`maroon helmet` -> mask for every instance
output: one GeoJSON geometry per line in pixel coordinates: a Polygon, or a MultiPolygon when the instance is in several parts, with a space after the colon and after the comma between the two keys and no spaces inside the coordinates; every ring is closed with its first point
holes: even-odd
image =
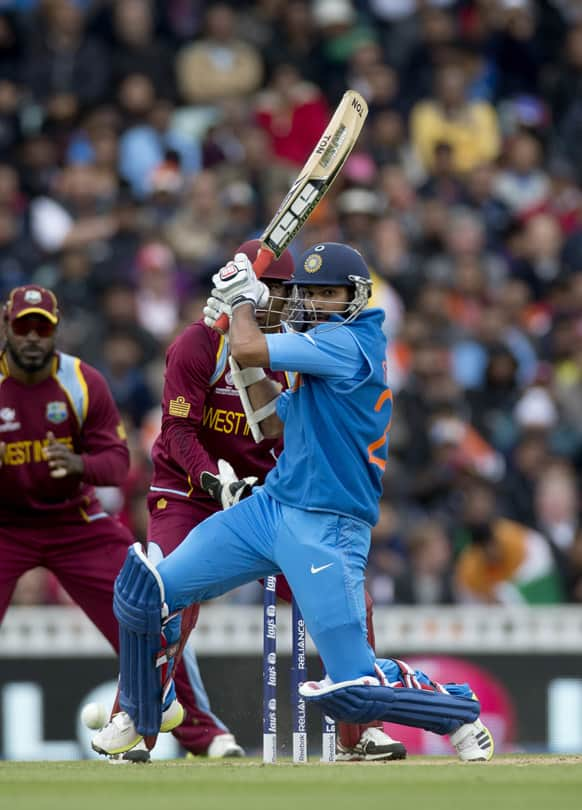
{"type": "MultiPolygon", "coordinates": [[[[285,249],[279,259],[273,261],[266,271],[263,273],[262,278],[269,280],[288,280],[293,276],[295,268],[293,258],[289,250],[285,249]]],[[[253,263],[256,258],[261,242],[259,239],[254,239],[243,242],[237,249],[236,253],[243,252],[253,263]]]]}

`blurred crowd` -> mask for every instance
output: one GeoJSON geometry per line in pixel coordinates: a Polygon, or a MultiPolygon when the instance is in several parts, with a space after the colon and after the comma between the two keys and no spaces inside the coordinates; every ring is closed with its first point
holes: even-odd
{"type": "MultiPolygon", "coordinates": [[[[211,276],[244,240],[260,234],[315,143],[346,87],[364,94],[371,110],[362,137],[335,185],[292,246],[295,254],[317,241],[345,241],[361,250],[375,276],[373,303],[384,308],[390,345],[388,366],[395,404],[381,518],[373,533],[368,586],[377,604],[549,603],[582,602],[582,149],[582,1],[566,0],[270,0],[231,2],[182,0],[4,0],[0,17],[0,294],[31,280],[54,289],[61,304],[60,347],[97,366],[106,375],[129,431],[133,465],[125,490],[101,492],[106,508],[119,513],[138,538],[145,538],[150,445],[157,432],[165,350],[176,334],[200,314],[211,276]]],[[[19,586],[16,603],[63,600],[43,574],[35,571],[19,586]]],[[[234,599],[258,599],[252,587],[234,599]]]]}

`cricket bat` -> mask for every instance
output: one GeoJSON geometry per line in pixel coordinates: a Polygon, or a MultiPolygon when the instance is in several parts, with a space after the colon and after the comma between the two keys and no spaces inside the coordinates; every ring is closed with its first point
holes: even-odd
{"type": "MultiPolygon", "coordinates": [[[[368,112],[367,103],[359,93],[349,89],[344,94],[329,123],[303,168],[260,238],[261,245],[252,266],[259,279],[274,260],[279,258],[285,249],[298,233],[316,206],[323,198],[334,181],[353,148],[361,131],[368,112]]],[[[228,317],[222,314],[213,328],[222,333],[228,330],[228,317]]]]}

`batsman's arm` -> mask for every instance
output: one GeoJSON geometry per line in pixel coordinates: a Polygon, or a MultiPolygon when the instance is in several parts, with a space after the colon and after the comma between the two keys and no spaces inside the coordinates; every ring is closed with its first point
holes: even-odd
{"type": "Polygon", "coordinates": [[[331,384],[340,386],[344,383],[353,386],[353,380],[366,378],[370,371],[370,364],[348,329],[335,329],[328,332],[312,333],[302,333],[288,332],[280,334],[270,334],[266,337],[270,368],[275,371],[285,371],[327,379],[331,384]]]}
{"type": "Polygon", "coordinates": [[[255,440],[259,441],[263,438],[275,438],[283,434],[283,424],[275,412],[276,401],[282,389],[282,385],[263,374],[262,369],[269,366],[269,357],[267,343],[255,320],[254,307],[246,304],[236,308],[233,313],[230,331],[230,351],[235,363],[230,365],[233,370],[233,379],[239,392],[244,409],[255,440]],[[253,374],[245,379],[245,372],[259,369],[259,374],[253,374]],[[260,428],[257,432],[255,425],[260,428]]]}
{"type": "Polygon", "coordinates": [[[233,310],[229,336],[231,355],[241,367],[251,367],[268,368],[270,360],[266,338],[259,328],[255,319],[254,308],[251,304],[246,303],[233,310]]]}

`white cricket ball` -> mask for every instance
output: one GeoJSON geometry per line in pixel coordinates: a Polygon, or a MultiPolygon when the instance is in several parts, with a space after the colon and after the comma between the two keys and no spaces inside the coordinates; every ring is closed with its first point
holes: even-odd
{"type": "Polygon", "coordinates": [[[94,702],[85,705],[81,711],[81,720],[85,726],[91,729],[101,729],[107,723],[108,715],[104,705],[94,702]]]}

